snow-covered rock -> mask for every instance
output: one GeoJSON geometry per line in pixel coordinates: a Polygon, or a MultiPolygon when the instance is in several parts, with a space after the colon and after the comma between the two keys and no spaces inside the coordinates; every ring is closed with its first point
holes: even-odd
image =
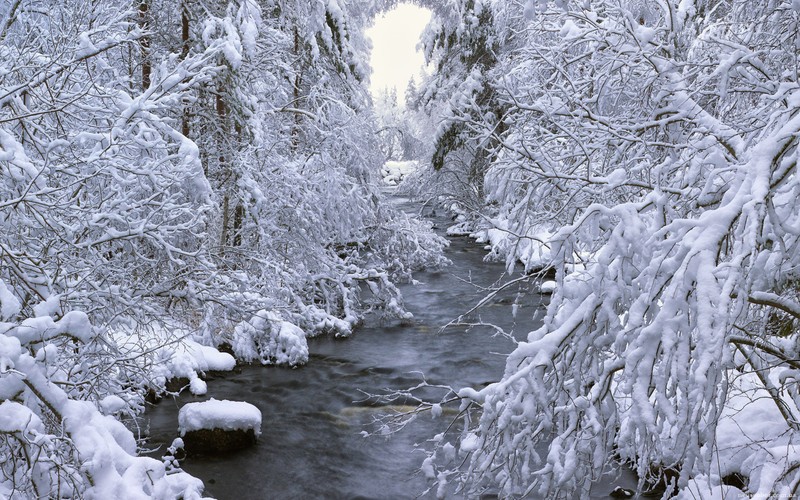
{"type": "Polygon", "coordinates": [[[164,366],[165,370],[163,375],[166,380],[177,379],[186,379],[191,393],[195,395],[204,395],[207,391],[207,387],[204,381],[200,378],[199,374],[210,371],[231,371],[235,366],[236,362],[233,356],[219,351],[215,348],[197,343],[193,340],[186,338],[176,345],[169,355],[168,361],[164,366]]]}
{"type": "Polygon", "coordinates": [[[179,415],[179,430],[185,450],[190,453],[214,453],[229,452],[248,447],[254,444],[261,432],[261,412],[254,406],[245,402],[212,399],[206,402],[190,403],[181,408],[179,415]]]}
{"type": "Polygon", "coordinates": [[[260,410],[252,404],[245,402],[222,400],[211,399],[204,402],[188,403],[179,410],[179,431],[182,437],[189,431],[205,429],[238,430],[253,430],[256,436],[260,435],[262,418],[260,410]]]}
{"type": "Polygon", "coordinates": [[[539,292],[542,294],[551,294],[555,291],[557,284],[555,281],[543,281],[539,286],[539,292]]]}

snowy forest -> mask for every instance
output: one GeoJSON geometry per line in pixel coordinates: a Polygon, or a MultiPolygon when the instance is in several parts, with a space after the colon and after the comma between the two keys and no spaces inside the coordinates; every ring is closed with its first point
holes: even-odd
{"type": "MultiPolygon", "coordinates": [[[[488,262],[500,260],[511,283],[534,283],[549,296],[535,327],[516,340],[497,379],[480,387],[452,387],[441,400],[422,401],[404,416],[446,419],[450,433],[431,436],[417,466],[430,485],[425,495],[466,498],[585,498],[611,462],[636,473],[635,496],[654,489],[661,498],[796,498],[800,496],[800,186],[797,169],[800,135],[800,0],[416,0],[433,14],[419,41],[430,72],[397,94],[369,95],[371,43],[364,31],[397,0],[0,0],[0,498],[204,498],[204,483],[173,460],[148,457],[138,423],[152,400],[173,393],[168,381],[182,376],[191,395],[202,396],[212,389],[204,374],[248,364],[306,368],[315,337],[351,338],[370,316],[413,322],[401,289],[423,270],[449,270],[448,241],[425,217],[406,214],[390,200],[399,193],[449,215],[448,235],[476,239],[488,262]],[[386,171],[397,162],[414,163],[413,171],[386,171]]],[[[517,302],[506,304],[508,316],[517,315],[517,302]]]]}

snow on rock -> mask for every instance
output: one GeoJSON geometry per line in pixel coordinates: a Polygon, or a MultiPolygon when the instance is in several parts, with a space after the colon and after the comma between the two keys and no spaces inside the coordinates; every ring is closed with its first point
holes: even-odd
{"type": "Polygon", "coordinates": [[[402,182],[406,177],[414,172],[419,168],[419,161],[388,161],[382,166],[381,173],[384,183],[389,185],[394,186],[402,182]]]}
{"type": "Polygon", "coordinates": [[[236,362],[234,357],[230,354],[221,352],[213,347],[202,345],[190,339],[185,339],[176,350],[172,359],[184,358],[188,358],[194,370],[205,372],[208,371],[231,371],[235,366],[236,362]]]}
{"type": "Polygon", "coordinates": [[[203,380],[198,377],[195,377],[190,380],[189,388],[190,386],[190,392],[195,395],[205,395],[207,392],[207,383],[203,380]]]}
{"type": "Polygon", "coordinates": [[[179,432],[181,436],[185,436],[187,432],[208,429],[218,429],[227,431],[240,430],[253,430],[257,438],[261,433],[261,424],[262,418],[260,410],[250,403],[225,400],[216,400],[212,398],[208,401],[195,403],[188,403],[179,410],[179,432]]]}
{"type": "Polygon", "coordinates": [[[539,288],[539,292],[543,294],[551,294],[555,291],[557,284],[555,281],[545,281],[540,284],[539,288]]]}
{"type": "Polygon", "coordinates": [[[192,339],[188,332],[169,332],[162,330],[156,330],[144,340],[140,335],[118,332],[114,334],[114,340],[133,356],[137,352],[141,352],[151,349],[157,351],[158,361],[153,368],[153,378],[156,382],[157,389],[163,388],[168,380],[178,378],[188,379],[190,392],[196,395],[205,395],[207,388],[205,382],[200,378],[200,374],[210,371],[230,371],[236,366],[236,360],[231,354],[221,352],[212,346],[203,345],[192,339]]]}

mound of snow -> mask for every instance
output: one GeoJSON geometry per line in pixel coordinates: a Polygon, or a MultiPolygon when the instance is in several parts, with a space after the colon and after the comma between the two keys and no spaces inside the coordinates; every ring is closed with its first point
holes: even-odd
{"type": "Polygon", "coordinates": [[[553,294],[558,284],[554,281],[544,281],[539,285],[539,290],[541,294],[553,294]]]}
{"type": "Polygon", "coordinates": [[[185,378],[189,380],[189,391],[195,395],[204,395],[207,391],[207,387],[204,381],[200,378],[200,374],[210,371],[230,371],[235,367],[236,361],[230,354],[221,352],[213,347],[203,345],[187,337],[174,344],[165,346],[159,349],[159,353],[163,362],[157,366],[154,372],[163,382],[175,378],[185,378]]]}
{"type": "Polygon", "coordinates": [[[416,171],[420,163],[416,161],[387,161],[381,169],[381,173],[384,183],[393,186],[398,184],[404,180],[407,176],[416,171]]]}
{"type": "Polygon", "coordinates": [[[179,410],[179,432],[182,437],[188,432],[206,429],[219,429],[227,431],[240,430],[246,431],[252,429],[258,437],[261,433],[261,426],[262,416],[260,410],[250,403],[225,400],[216,400],[212,398],[208,401],[195,403],[188,403],[179,410]]]}
{"type": "Polygon", "coordinates": [[[553,234],[543,227],[535,226],[529,227],[522,231],[518,229],[509,227],[509,222],[502,218],[490,219],[491,226],[478,230],[471,234],[477,243],[486,243],[490,253],[487,257],[492,260],[518,261],[523,264],[525,271],[536,270],[549,266],[552,258],[549,242],[553,234]]]}
{"type": "Polygon", "coordinates": [[[212,347],[203,345],[187,338],[182,340],[173,350],[166,365],[167,371],[164,378],[184,377],[189,379],[190,383],[189,388],[191,393],[197,395],[204,395],[207,391],[207,387],[204,381],[198,377],[198,373],[210,371],[229,371],[233,369],[236,363],[234,357],[227,353],[223,353],[212,347]]]}
{"type": "Polygon", "coordinates": [[[284,320],[273,312],[261,310],[248,321],[243,321],[236,326],[231,344],[236,355],[242,359],[249,362],[259,359],[262,364],[267,365],[272,364],[294,366],[305,364],[308,360],[308,347],[305,332],[295,325],[284,320]]]}
{"type": "Polygon", "coordinates": [[[199,343],[188,328],[173,328],[155,327],[151,330],[139,331],[120,329],[108,333],[116,345],[131,359],[149,360],[148,352],[153,353],[152,363],[147,362],[142,366],[151,372],[151,380],[156,390],[163,389],[166,382],[171,379],[188,378],[190,391],[196,395],[206,394],[206,385],[200,377],[205,373],[211,371],[229,371],[235,368],[236,360],[231,354],[224,353],[213,347],[199,343]]]}

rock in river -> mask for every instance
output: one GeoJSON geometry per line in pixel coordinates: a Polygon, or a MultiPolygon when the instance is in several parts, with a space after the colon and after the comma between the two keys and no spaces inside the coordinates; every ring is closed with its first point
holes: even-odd
{"type": "Polygon", "coordinates": [[[188,453],[208,454],[230,452],[251,446],[255,443],[261,432],[261,412],[254,406],[245,402],[212,399],[208,401],[195,403],[188,403],[181,408],[178,418],[180,435],[183,439],[185,448],[188,453]]]}

